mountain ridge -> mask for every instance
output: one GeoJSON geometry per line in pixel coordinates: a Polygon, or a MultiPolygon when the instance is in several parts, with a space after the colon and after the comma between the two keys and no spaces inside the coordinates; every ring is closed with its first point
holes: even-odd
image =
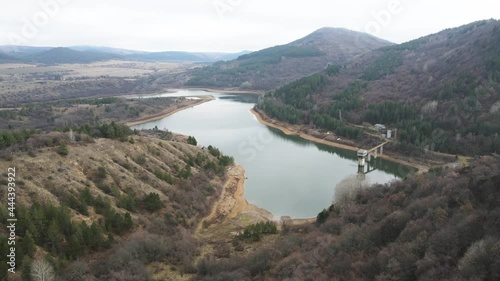
{"type": "Polygon", "coordinates": [[[286,44],[272,47],[241,56],[234,60],[227,62],[215,64],[204,68],[192,70],[188,75],[185,85],[201,87],[225,87],[258,90],[269,90],[309,74],[322,70],[330,63],[342,64],[354,57],[371,50],[393,44],[365,33],[339,28],[321,28],[304,37],[286,44]]]}
{"type": "Polygon", "coordinates": [[[361,137],[354,129],[348,132],[341,132],[345,126],[338,122],[341,110],[343,119],[355,124],[370,123],[382,123],[398,128],[400,140],[418,147],[445,152],[472,155],[500,151],[500,142],[496,136],[500,133],[500,128],[494,120],[499,117],[492,106],[499,102],[500,62],[500,22],[495,20],[485,20],[446,30],[401,44],[383,47],[354,58],[347,64],[333,67],[317,74],[289,84],[269,95],[258,105],[269,115],[282,121],[311,124],[310,128],[320,128],[338,132],[345,137],[361,137]],[[316,85],[307,91],[301,89],[308,85],[316,85]]]}

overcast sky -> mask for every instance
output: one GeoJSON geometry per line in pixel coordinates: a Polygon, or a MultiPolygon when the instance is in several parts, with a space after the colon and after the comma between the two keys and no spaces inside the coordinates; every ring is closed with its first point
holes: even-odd
{"type": "Polygon", "coordinates": [[[393,42],[400,43],[448,28],[483,19],[500,18],[500,0],[455,1],[405,0],[359,0],[355,1],[309,0],[157,0],[4,0],[0,12],[0,45],[17,44],[21,45],[52,46],[92,45],[151,51],[169,50],[237,52],[243,50],[256,50],[293,41],[323,27],[342,27],[368,33],[393,42]]]}

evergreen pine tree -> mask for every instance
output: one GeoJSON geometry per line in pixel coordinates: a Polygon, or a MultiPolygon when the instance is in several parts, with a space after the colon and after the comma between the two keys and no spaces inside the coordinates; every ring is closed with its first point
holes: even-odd
{"type": "Polygon", "coordinates": [[[33,257],[33,256],[36,251],[36,247],[35,242],[29,230],[27,230],[25,235],[21,242],[21,246],[20,248],[23,254],[29,257],[33,257]]]}
{"type": "Polygon", "coordinates": [[[131,216],[129,212],[127,212],[124,216],[124,227],[127,231],[128,230],[132,229],[133,225],[133,221],[131,216]]]}
{"type": "Polygon", "coordinates": [[[22,260],[21,268],[21,272],[22,280],[31,280],[31,272],[32,260],[30,257],[30,256],[25,255],[22,260]]]}

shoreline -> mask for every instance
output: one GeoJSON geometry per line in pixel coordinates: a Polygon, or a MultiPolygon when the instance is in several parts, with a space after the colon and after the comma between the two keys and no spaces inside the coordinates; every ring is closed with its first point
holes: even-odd
{"type": "MultiPolygon", "coordinates": [[[[328,140],[322,139],[287,128],[286,125],[278,121],[272,122],[268,121],[262,114],[253,107],[249,110],[257,119],[260,123],[273,128],[277,129],[281,131],[287,135],[294,135],[313,142],[330,146],[332,147],[344,149],[357,152],[360,148],[348,145],[334,142],[328,140]]],[[[411,167],[417,169],[417,173],[422,173],[428,171],[429,167],[421,164],[413,163],[400,159],[395,158],[385,154],[377,156],[380,158],[403,165],[411,167]]]]}
{"type": "Polygon", "coordinates": [[[234,164],[227,169],[227,178],[225,182],[219,199],[214,204],[209,214],[201,220],[197,228],[196,232],[200,233],[202,231],[210,228],[231,225],[235,220],[239,220],[243,216],[250,216],[253,221],[272,221],[274,217],[272,213],[255,205],[249,203],[244,197],[245,170],[240,164],[234,164]]]}
{"type": "Polygon", "coordinates": [[[304,139],[312,141],[318,143],[328,145],[334,147],[352,151],[358,151],[359,148],[351,146],[345,144],[337,143],[317,138],[313,136],[296,131],[286,127],[284,124],[275,124],[280,121],[278,121],[275,123],[269,121],[264,118],[261,113],[257,111],[253,108],[251,108],[250,111],[257,119],[260,123],[265,125],[279,130],[283,132],[284,134],[289,135],[298,136],[304,139]]]}
{"type": "MultiPolygon", "coordinates": [[[[196,232],[199,233],[212,227],[221,227],[233,224],[239,225],[237,221],[241,221],[244,216],[246,220],[254,222],[263,221],[271,221],[287,223],[294,225],[300,225],[314,222],[316,218],[293,218],[287,217],[277,218],[269,211],[252,204],[247,201],[244,197],[245,169],[239,164],[235,164],[228,168],[227,175],[220,197],[214,204],[209,214],[202,219],[198,225],[196,232]]],[[[352,151],[358,151],[358,147],[337,143],[312,136],[290,128],[278,121],[272,122],[266,120],[264,116],[253,108],[249,110],[257,119],[262,124],[279,130],[288,135],[294,135],[313,142],[352,151]]],[[[214,100],[214,96],[204,96],[199,99],[174,109],[171,108],[152,116],[147,116],[137,120],[126,122],[127,126],[134,126],[161,119],[169,116],[186,109],[192,107],[214,100]]],[[[420,172],[428,170],[428,167],[408,162],[385,155],[382,155],[378,157],[397,163],[415,168],[420,172]]],[[[210,89],[195,89],[213,92],[222,92],[222,91],[210,89]]]]}
{"type": "Polygon", "coordinates": [[[245,170],[240,164],[233,164],[227,171],[228,178],[224,184],[222,192],[219,199],[214,204],[209,215],[202,219],[198,225],[196,232],[199,234],[203,231],[213,232],[215,228],[230,228],[233,234],[238,233],[242,229],[249,225],[259,222],[273,222],[277,223],[277,227],[281,228],[283,224],[294,226],[308,224],[316,222],[316,217],[308,218],[292,218],[288,216],[277,217],[269,211],[256,205],[249,203],[244,197],[245,170]]]}
{"type": "Polygon", "coordinates": [[[114,96],[120,98],[127,98],[139,96],[152,96],[164,94],[172,94],[176,93],[180,91],[202,91],[210,93],[231,94],[243,94],[262,95],[266,93],[265,91],[240,90],[235,89],[233,90],[229,88],[222,89],[210,88],[205,88],[199,87],[201,88],[191,87],[181,87],[177,88],[165,88],[160,92],[156,92],[145,94],[126,94],[114,96]]]}
{"type": "Polygon", "coordinates": [[[198,97],[201,99],[195,100],[187,100],[188,102],[175,108],[169,108],[156,114],[151,115],[142,117],[134,120],[128,121],[125,124],[129,127],[135,126],[154,121],[160,120],[167,117],[184,110],[214,100],[215,98],[211,96],[198,97]]]}
{"type": "Polygon", "coordinates": [[[168,91],[182,90],[203,91],[209,92],[211,93],[232,94],[247,94],[260,95],[265,94],[265,91],[261,91],[243,90],[220,89],[210,88],[206,88],[186,87],[188,88],[168,89],[168,91]]]}
{"type": "MultiPolygon", "coordinates": [[[[196,232],[206,229],[213,225],[219,226],[225,224],[229,224],[231,220],[235,220],[244,216],[249,216],[252,220],[259,221],[276,221],[274,215],[269,211],[248,202],[244,197],[245,170],[240,164],[234,164],[227,170],[227,179],[224,184],[220,197],[214,204],[209,215],[202,219],[198,225],[196,232]]],[[[213,96],[198,96],[200,100],[191,100],[186,104],[180,106],[174,109],[170,108],[163,111],[157,114],[143,117],[139,119],[130,121],[125,124],[130,127],[165,118],[188,108],[200,105],[215,99],[213,96]]],[[[311,221],[313,219],[292,219],[292,224],[299,224],[311,221]]],[[[202,89],[209,92],[223,92],[217,90],[207,89],[202,89]]],[[[167,90],[173,93],[174,89],[167,90]]],[[[249,93],[240,91],[239,93],[249,93]]],[[[226,92],[231,94],[231,91],[226,92]]]]}

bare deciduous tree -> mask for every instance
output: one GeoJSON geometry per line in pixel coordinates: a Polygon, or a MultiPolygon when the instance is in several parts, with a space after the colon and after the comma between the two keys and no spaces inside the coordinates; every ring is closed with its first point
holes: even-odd
{"type": "Polygon", "coordinates": [[[51,281],[55,280],[55,276],[54,271],[52,265],[42,258],[38,258],[34,261],[33,261],[31,270],[31,274],[33,281],[51,281]]]}

